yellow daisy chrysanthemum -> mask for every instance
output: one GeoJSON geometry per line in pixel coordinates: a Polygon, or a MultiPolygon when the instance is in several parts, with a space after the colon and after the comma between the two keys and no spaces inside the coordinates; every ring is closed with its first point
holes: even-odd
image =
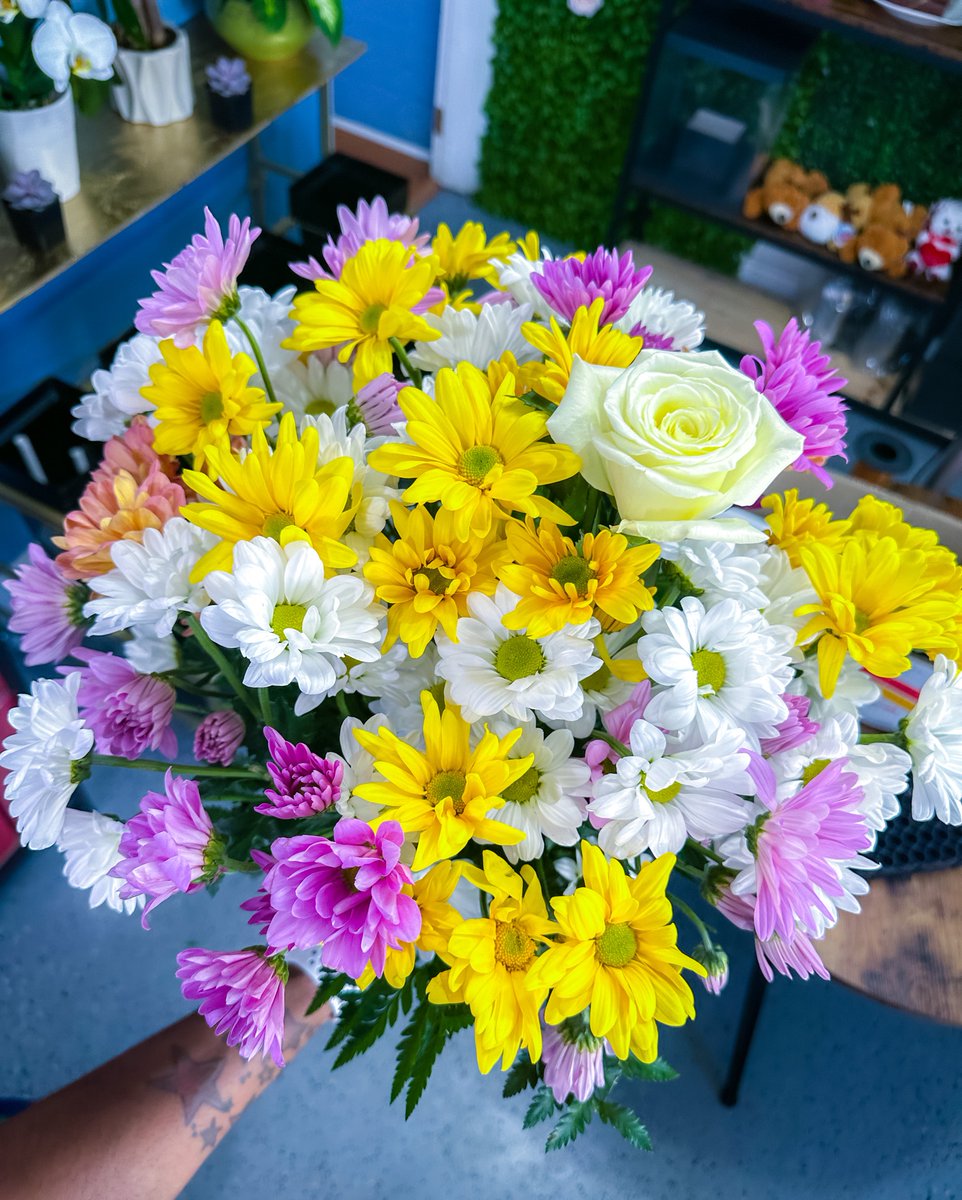
{"type": "Polygon", "coordinates": [[[141,388],[141,394],[155,406],[152,416],[158,421],[154,433],[154,450],[174,456],[193,455],[195,468],[203,468],[208,447],[226,436],[246,436],[270,424],[272,417],[283,405],[267,401],[264,390],[248,384],[257,369],[255,362],[245,353],[232,354],[221,323],[215,320],[209,324],[203,340],[203,350],[193,345],[180,349],[169,338],[158,345],[164,361],[149,367],[151,383],[141,388]]]}
{"type": "Polygon", "coordinates": [[[357,561],[356,553],[341,541],[357,513],[362,496],[360,485],[355,483],[353,459],[343,455],[321,465],[318,428],[309,425],[299,437],[293,413],[284,413],[273,451],[261,429],[255,430],[250,451],[242,461],[233,454],[228,439],[207,450],[209,474],[185,470],[184,481],[202,500],[185,505],[180,511],[187,520],[217,535],[222,541],[199,560],[190,577],[193,582],[201,581],[212,569],[231,570],[234,544],[260,536],[272,537],[283,546],[295,540],[310,542],[328,569],[351,568],[357,561]]]}
{"type": "Polygon", "coordinates": [[[605,301],[599,297],[594,300],[589,308],[582,306],[575,313],[569,330],[565,333],[553,316],[549,328],[535,322],[524,323],[522,332],[527,341],[542,353],[547,361],[542,365],[540,376],[533,386],[538,393],[555,404],[559,403],[567,387],[575,355],[590,364],[627,368],[634,360],[643,346],[642,337],[633,337],[610,325],[599,328],[599,321],[605,301]]]}
{"type": "Polygon", "coordinates": [[[455,236],[447,224],[439,224],[431,249],[437,267],[438,279],[452,301],[457,301],[471,280],[482,280],[495,285],[498,280],[494,263],[506,260],[517,248],[509,233],[503,232],[489,240],[483,224],[467,220],[455,236]]]}
{"type": "Polygon", "coordinates": [[[787,555],[793,568],[800,565],[799,551],[802,546],[817,542],[830,549],[839,549],[849,529],[849,521],[836,519],[826,505],[809,499],[800,500],[797,489],[792,488],[783,494],[773,493],[764,497],[762,503],[771,510],[766,519],[769,530],[769,543],[780,547],[787,555]]]}
{"type": "Polygon", "coordinates": [[[660,548],[653,544],[630,548],[625,537],[607,530],[584,534],[580,548],[551,522],[543,519],[537,529],[530,518],[524,523],[512,521],[504,529],[511,561],[499,566],[498,578],[522,600],[502,621],[508,629],[526,629],[530,637],[541,637],[569,626],[581,624],[596,615],[606,629],[619,628],[636,620],[640,613],[653,607],[653,589],[646,587],[641,576],[659,557],[660,548]]]}
{"type": "Polygon", "coordinates": [[[936,531],[913,526],[906,522],[901,509],[872,495],[865,495],[859,502],[849,518],[850,532],[893,538],[901,549],[917,549],[926,551],[929,576],[942,588],[955,594],[962,592],[962,570],[954,553],[940,544],[936,531]]]}
{"type": "MultiPolygon", "coordinates": [[[[451,933],[463,923],[463,917],[449,901],[460,877],[462,864],[458,862],[442,861],[412,884],[403,884],[402,891],[413,898],[421,913],[421,931],[416,942],[402,944],[397,948],[387,947],[383,977],[393,988],[401,988],[415,966],[415,949],[445,957],[451,933]]],[[[362,989],[368,986],[376,976],[370,962],[357,982],[362,989]]]]}
{"type": "Polygon", "coordinates": [[[297,324],[293,333],[282,345],[300,352],[338,346],[338,360],[346,363],[354,353],[353,378],[355,391],[382,373],[391,373],[393,349],[390,341],[433,340],[441,335],[413,310],[423,302],[434,281],[436,266],[432,259],[415,256],[410,247],[396,240],[376,239],[363,243],[356,253],[345,261],[339,280],[316,279],[313,291],[296,295],[291,315],[297,324]]]}
{"type": "Polygon", "coordinates": [[[495,395],[507,376],[513,376],[513,386],[510,394],[519,397],[530,391],[534,391],[544,369],[542,363],[535,361],[519,364],[512,351],[505,351],[499,358],[491,361],[487,366],[485,371],[492,396],[495,395]]]}
{"type": "Polygon", "coordinates": [[[930,550],[901,548],[893,538],[860,531],[845,538],[839,549],[813,541],[799,545],[799,559],[818,597],[818,603],[800,607],[797,615],[810,617],[798,636],[800,646],[817,642],[820,690],[827,699],[832,697],[846,654],[872,674],[885,678],[897,677],[909,669],[912,649],[934,653],[954,650],[958,598],[938,586],[933,576],[930,550]]]}
{"type": "Polygon", "coordinates": [[[370,558],[364,567],[364,576],[374,585],[376,597],[388,605],[386,651],[398,640],[406,644],[412,657],[421,657],[439,625],[452,640],[456,640],[457,618],[467,615],[467,597],[474,592],[493,594],[496,584],[493,568],[506,553],[505,545],[492,538],[461,541],[454,534],[454,516],[442,508],[434,518],[422,505],[410,510],[393,501],[390,507],[397,538],[393,543],[381,533],[370,550],[370,558]]]}
{"type": "Polygon", "coordinates": [[[538,877],[530,864],[521,868],[520,875],[495,853],[484,851],[483,870],[465,864],[463,876],[492,896],[487,917],[465,920],[451,933],[445,957],[451,968],[430,981],[426,997],[435,1004],[467,1003],[475,1020],[476,1053],[480,1072],[487,1073],[500,1056],[503,1070],[507,1070],[521,1048],[526,1049],[532,1062],[540,1060],[542,1044],[539,1010],[547,994],[547,985],[529,986],[529,973],[540,945],[546,943],[558,927],[549,919],[538,877]]]}
{"type": "Polygon", "coordinates": [[[384,727],[374,732],[359,728],[353,731],[357,740],[373,757],[378,779],[355,787],[354,794],[386,809],[372,821],[375,826],[385,819],[397,820],[405,832],[420,835],[412,867],[416,871],[459,853],[472,838],[482,838],[495,845],[518,844],[525,834],[487,815],[504,804],[502,793],[532,765],[533,755],[510,759],[506,756],[520,736],[520,728],[500,738],[486,730],[474,749],[470,744],[471,726],[449,705],[442,712],[430,692],[422,692],[424,751],[415,748],[384,727]]]}
{"type": "Polygon", "coordinates": [[[545,1012],[545,1020],[554,1026],[590,1007],[589,1020],[592,1035],[607,1038],[615,1054],[623,1060],[632,1052],[644,1062],[652,1062],[658,1055],[658,1023],[677,1026],[694,1017],[693,993],[680,972],[686,968],[704,977],[706,969],[678,949],[671,904],[664,893],[676,856],[667,853],[642,866],[636,878],[628,878],[620,861],[607,859],[598,846],[581,842],[584,884],[571,895],[552,898],[551,905],[564,938],[536,959],[528,974],[528,985],[539,990],[546,986],[552,988],[545,1012]]]}
{"type": "Polygon", "coordinates": [[[456,370],[441,369],[436,376],[434,398],[413,387],[402,390],[398,401],[407,421],[406,434],[410,442],[392,442],[373,451],[368,458],[371,467],[386,474],[414,480],[402,496],[410,504],[437,502],[456,516],[454,535],[465,542],[472,536],[486,537],[494,522],[506,519],[514,512],[548,518],[565,525],[573,522],[558,506],[536,493],[537,487],[569,478],[579,470],[580,458],[569,448],[546,441],[546,415],[528,407],[514,397],[514,379],[508,374],[492,398],[486,376],[471,364],[463,363],[456,370]]]}
{"type": "Polygon", "coordinates": [[[541,249],[540,236],[536,230],[530,228],[525,235],[517,240],[517,250],[523,254],[526,259],[533,262],[539,261],[541,257],[541,249]]]}

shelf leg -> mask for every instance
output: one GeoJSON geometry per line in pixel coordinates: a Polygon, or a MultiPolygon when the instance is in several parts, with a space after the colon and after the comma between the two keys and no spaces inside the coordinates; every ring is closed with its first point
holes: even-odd
{"type": "Polygon", "coordinates": [[[322,158],[326,158],[333,154],[335,149],[335,139],[333,121],[333,84],[329,81],[320,88],[319,95],[320,145],[321,143],[322,158]]]}
{"type": "Polygon", "coordinates": [[[754,963],[746,991],[734,1047],[727,1074],[719,1094],[720,1103],[730,1107],[736,1104],[747,1059],[753,1040],[763,1001],[767,988],[767,983],[756,963],[754,963]]]}
{"type": "Polygon", "coordinates": [[[248,148],[248,187],[251,197],[251,214],[254,223],[262,228],[266,228],[266,191],[264,157],[260,141],[260,135],[256,135],[251,141],[248,148]]]}

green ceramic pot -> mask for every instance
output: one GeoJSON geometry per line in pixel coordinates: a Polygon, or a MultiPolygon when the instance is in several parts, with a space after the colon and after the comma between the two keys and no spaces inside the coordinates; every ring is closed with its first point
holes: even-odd
{"type": "Polygon", "coordinates": [[[310,40],[315,30],[304,5],[298,0],[288,0],[285,23],[277,30],[269,30],[256,19],[250,0],[205,0],[205,11],[214,28],[224,41],[246,59],[257,62],[280,61],[296,55],[310,40]]]}

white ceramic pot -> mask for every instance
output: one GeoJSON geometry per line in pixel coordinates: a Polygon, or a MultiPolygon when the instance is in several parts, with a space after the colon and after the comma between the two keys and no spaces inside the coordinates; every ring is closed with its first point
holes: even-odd
{"type": "Polygon", "coordinates": [[[188,119],[193,113],[194,97],[188,36],[183,29],[173,29],[174,39],[169,45],[157,50],[139,51],[119,48],[114,68],[120,82],[111,89],[115,108],[123,118],[129,122],[160,127],[188,119]]]}
{"type": "Polygon", "coordinates": [[[70,200],[80,191],[80,183],[75,112],[72,94],[69,89],[50,104],[38,108],[19,110],[0,110],[0,173],[6,181],[19,171],[38,170],[51,184],[62,201],[70,200]]]}

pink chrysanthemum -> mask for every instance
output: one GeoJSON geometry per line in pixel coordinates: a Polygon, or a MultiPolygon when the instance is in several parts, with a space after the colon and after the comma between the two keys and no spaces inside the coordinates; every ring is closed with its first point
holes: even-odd
{"type": "Polygon", "coordinates": [[[802,744],[818,733],[821,724],[809,718],[810,701],[808,697],[789,694],[783,694],[782,698],[788,708],[788,717],[778,725],[775,736],[761,740],[760,745],[762,753],[766,756],[771,756],[794,748],[802,744]]]}
{"type": "Polygon", "coordinates": [[[570,323],[579,307],[590,307],[592,301],[599,297],[604,300],[599,325],[609,324],[623,316],[652,273],[652,266],[636,268],[630,250],[622,254],[600,247],[586,259],[570,258],[550,260],[540,263],[540,270],[531,274],[531,281],[556,313],[570,323]]]}
{"type": "Polygon", "coordinates": [[[193,749],[195,758],[199,761],[224,766],[230,765],[245,736],[246,728],[243,719],[233,710],[220,710],[209,714],[202,721],[195,732],[193,749]]]}
{"type": "Polygon", "coordinates": [[[176,754],[177,740],[171,724],[176,696],[175,689],[162,678],[138,673],[127,659],[101,651],[78,649],[73,656],[86,665],[59,667],[61,674],[81,673],[78,701],[81,715],[86,725],[93,731],[98,752],[133,759],[139,758],[147,750],[158,750],[168,758],[176,754]]]}
{"type": "Polygon", "coordinates": [[[757,936],[765,942],[776,934],[785,942],[793,939],[798,929],[818,937],[827,924],[837,919],[836,902],[848,903],[851,896],[842,878],[842,870],[860,863],[859,855],[873,845],[873,834],[860,810],[864,796],[846,758],[831,763],[795,793],[781,798],[776,792],[774,775],[766,761],[753,755],[752,774],[758,788],[758,800],[765,810],[745,834],[746,849],[736,851],[724,864],[738,871],[730,886],[736,896],[755,896],[754,925],[757,936]]]}
{"type": "MultiPolygon", "coordinates": [[[[830,977],[808,934],[797,929],[787,940],[776,934],[764,941],[755,936],[756,957],[760,970],[768,982],[772,982],[775,971],[786,977],[790,977],[793,970],[800,979],[808,979],[813,973],[828,981],[830,977]]],[[[751,896],[736,897],[727,888],[723,888],[715,900],[716,907],[738,928],[754,932],[755,897],[751,896]]]]}
{"type": "Polygon", "coordinates": [[[134,324],[141,333],[162,337],[172,337],[176,345],[182,348],[194,343],[198,327],[213,319],[226,320],[236,312],[238,307],[237,280],[247,261],[253,243],[261,231],[246,218],[242,221],[234,214],[230,215],[227,239],[209,209],[205,208],[205,234],[195,234],[190,243],[160,270],[150,272],[158,290],[140,301],[134,324]]]}
{"type": "Polygon", "coordinates": [[[119,844],[120,861],[108,874],[124,881],[118,896],[125,901],[143,895],[151,898],[143,913],[143,926],[148,928],[147,916],[157,905],[178,892],[189,893],[200,889],[220,873],[220,845],[216,838],[210,818],[203,806],[197,785],[194,781],[173,775],[169,769],[165,777],[165,793],[148,792],[141,801],[140,810],[127,822],[119,844]]]}
{"type": "Polygon", "coordinates": [[[177,954],[177,976],[182,982],[182,993],[188,1001],[200,1001],[199,1013],[218,1036],[226,1034],[227,1046],[238,1046],[242,1058],[249,1059],[257,1053],[270,1056],[278,1067],[286,1065],[282,1052],[285,1007],[284,994],[289,971],[282,956],[268,956],[259,948],[222,952],[196,947],[177,954]]]}
{"type": "Polygon", "coordinates": [[[322,758],[302,743],[294,744],[287,741],[273,728],[267,726],[264,731],[270,754],[267,767],[274,785],[274,789],[264,789],[269,802],[255,806],[255,811],[275,818],[290,819],[313,816],[333,806],[340,796],[340,785],[343,774],[343,763],[322,758]]]}
{"type": "Polygon", "coordinates": [[[739,369],[753,380],[758,391],[764,395],[789,425],[804,438],[803,452],[792,465],[795,470],[812,472],[828,488],[833,482],[822,464],[829,458],[837,455],[845,458],[846,406],[837,393],[848,381],[834,372],[829,356],[822,354],[820,342],[812,342],[808,332],[800,329],[793,317],[777,340],[770,326],[763,321],[754,322],[766,356],[764,361],[753,355],[746,355],[741,360],[739,369]]]}
{"type": "MultiPolygon", "coordinates": [[[[267,889],[263,884],[254,895],[241,903],[239,907],[250,914],[247,923],[257,929],[262,937],[266,938],[269,925],[274,916],[274,912],[267,889]]],[[[250,857],[261,869],[266,874],[275,864],[273,857],[269,854],[254,848],[250,852],[250,857]]],[[[291,947],[282,947],[286,949],[291,947]]]]}
{"type": "Polygon", "coordinates": [[[155,467],[169,479],[175,481],[179,480],[179,466],[177,460],[171,456],[157,453],[153,447],[154,431],[144,416],[137,415],[123,434],[112,437],[105,443],[102,461],[91,474],[91,480],[111,482],[124,471],[139,484],[148,478],[155,467]]]}
{"type": "Polygon", "coordinates": [[[89,589],[85,584],[68,580],[54,561],[49,558],[39,544],[31,544],[27,549],[28,561],[16,567],[15,578],[4,583],[11,597],[11,614],[7,628],[21,636],[21,648],[27,666],[60,662],[81,644],[90,621],[84,618],[83,607],[89,596],[89,589]]]}
{"type": "Polygon", "coordinates": [[[275,913],[267,933],[270,946],[310,948],[323,943],[322,960],[325,966],[358,978],[370,963],[377,976],[383,974],[386,950],[418,939],[422,918],[416,902],[400,889],[413,880],[409,869],[399,861],[404,834],[398,822],[387,820],[374,832],[367,823],[353,818],[342,818],[335,827],[333,839],[305,835],[275,840],[271,848],[275,863],[264,880],[275,913]]]}
{"type": "Polygon", "coordinates": [[[708,993],[716,996],[721,994],[728,982],[730,973],[728,955],[722,947],[713,945],[709,947],[703,943],[699,943],[690,950],[690,956],[705,967],[706,974],[702,977],[701,982],[708,993]]]}
{"type": "Polygon", "coordinates": [[[352,404],[370,436],[381,436],[396,437],[395,424],[405,419],[398,402],[399,393],[405,385],[388,372],[377,376],[360,388],[352,404]]]}
{"type": "Polygon", "coordinates": [[[583,1025],[583,1021],[563,1021],[558,1026],[542,1023],[544,1080],[559,1104],[564,1104],[570,1094],[579,1102],[587,1101],[597,1088],[605,1083],[603,1058],[606,1045],[605,1039],[595,1038],[583,1025]]]}
{"type": "MultiPolygon", "coordinates": [[[[608,734],[625,745],[629,744],[631,729],[635,722],[643,717],[652,691],[651,684],[647,679],[637,684],[628,699],[612,710],[602,715],[602,721],[608,734]]],[[[598,781],[604,773],[605,764],[617,764],[619,756],[617,751],[607,742],[600,739],[590,741],[586,746],[584,758],[591,771],[592,782],[598,781]]]]}
{"type": "Polygon", "coordinates": [[[299,276],[313,282],[319,279],[336,279],[340,277],[345,261],[354,255],[365,241],[383,239],[399,241],[420,250],[430,241],[430,234],[418,235],[419,219],[407,215],[390,213],[383,197],[377,195],[370,204],[362,198],[355,213],[345,205],[338,206],[337,214],[341,232],[336,242],[330,237],[322,252],[326,267],[321,265],[312,255],[306,262],[290,263],[291,270],[299,276]]]}

